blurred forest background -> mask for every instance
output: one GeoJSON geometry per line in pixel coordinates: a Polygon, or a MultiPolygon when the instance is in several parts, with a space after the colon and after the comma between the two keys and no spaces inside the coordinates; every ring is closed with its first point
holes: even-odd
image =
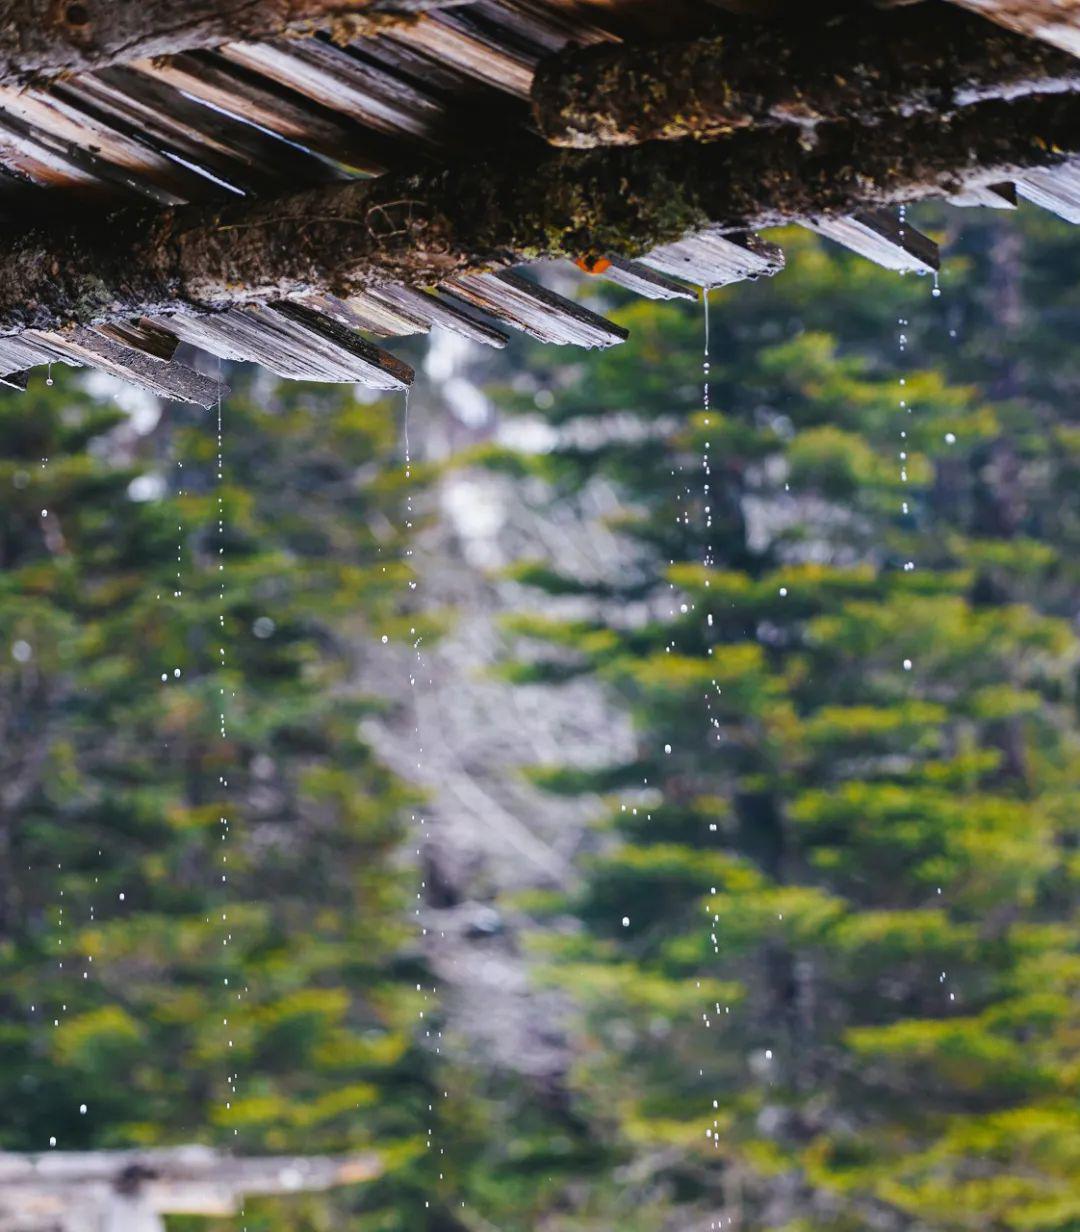
{"type": "Polygon", "coordinates": [[[703,404],[703,305],[635,302],[604,282],[548,269],[632,329],[629,345],[588,356],[521,343],[493,353],[441,334],[416,345],[405,467],[403,404],[233,369],[218,481],[216,413],[165,405],[68,375],[0,397],[0,1149],[26,1151],[203,1141],[250,1153],[379,1150],[381,1179],[333,1193],[247,1204],[245,1229],[382,1232],[700,1232],[710,1229],[1069,1232],[1080,1230],[1080,712],[1080,244],[1046,214],[919,210],[949,256],[938,299],[926,280],[885,273],[801,232],[782,235],[789,268],[775,279],[711,293],[708,408],[703,404]]]}

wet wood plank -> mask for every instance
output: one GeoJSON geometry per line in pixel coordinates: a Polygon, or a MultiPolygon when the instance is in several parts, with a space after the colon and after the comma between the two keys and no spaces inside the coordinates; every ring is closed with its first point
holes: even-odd
{"type": "Polygon", "coordinates": [[[932,273],[940,269],[940,253],[936,243],[905,221],[901,221],[896,213],[875,210],[844,217],[815,219],[803,225],[885,268],[900,272],[932,273]]]}
{"type": "Polygon", "coordinates": [[[462,275],[440,284],[442,289],[475,307],[543,342],[602,349],[626,340],[628,331],[585,308],[512,271],[462,275]]]}
{"type": "Polygon", "coordinates": [[[252,348],[244,344],[228,326],[228,313],[200,316],[178,314],[149,318],[154,325],[173,334],[179,339],[220,359],[237,362],[260,362],[252,352],[252,348]]]}
{"type": "Polygon", "coordinates": [[[254,307],[203,316],[154,317],[155,324],[174,333],[180,338],[223,359],[258,363],[285,378],[332,382],[359,382],[384,390],[406,389],[414,377],[410,367],[360,336],[353,327],[307,305],[279,303],[264,307],[254,307]]]}
{"type": "Polygon", "coordinates": [[[1080,10],[1074,0],[950,0],[957,4],[1021,34],[1048,42],[1074,55],[1080,56],[1080,10]]]}
{"type": "Polygon", "coordinates": [[[130,66],[131,70],[171,86],[209,106],[254,125],[371,175],[384,171],[394,155],[392,148],[378,133],[363,128],[266,78],[253,74],[211,53],[183,54],[160,61],[137,61],[130,66]]]}
{"type": "Polygon", "coordinates": [[[320,356],[306,340],[300,339],[282,322],[271,317],[266,309],[232,310],[215,318],[214,325],[236,349],[235,356],[260,364],[284,378],[339,382],[349,378],[335,357],[320,356]]]}
{"type": "Polygon", "coordinates": [[[50,140],[66,151],[77,150],[92,155],[104,179],[129,185],[143,196],[163,204],[177,204],[205,196],[207,180],[191,168],[165,156],[155,149],[142,132],[123,132],[83,110],[77,101],[33,87],[18,91],[0,88],[0,107],[8,117],[20,121],[41,142],[50,140]]]}
{"type": "Polygon", "coordinates": [[[598,271],[598,275],[640,296],[656,300],[695,299],[697,294],[686,286],[643,264],[616,256],[606,257],[607,265],[598,271]]]}
{"type": "Polygon", "coordinates": [[[168,399],[209,407],[227,392],[226,386],[182,364],[164,362],[146,353],[105,337],[87,328],[81,328],[66,334],[29,331],[32,341],[44,343],[49,350],[83,365],[99,369],[168,399]]]}
{"type": "Polygon", "coordinates": [[[783,253],[777,246],[754,235],[742,233],[724,233],[710,229],[687,236],[676,242],[658,247],[640,258],[640,263],[661,273],[700,287],[716,287],[776,274],[784,265],[783,253]]]}
{"type": "Polygon", "coordinates": [[[999,183],[988,185],[972,185],[963,191],[946,197],[949,203],[962,208],[979,207],[1009,210],[1017,209],[1018,198],[1016,185],[1011,183],[999,183]]]}
{"type": "Polygon", "coordinates": [[[399,42],[452,66],[465,74],[499,90],[521,99],[529,98],[535,65],[506,51],[493,40],[482,39],[448,14],[441,14],[437,17],[421,16],[412,22],[388,27],[382,37],[388,40],[399,42]]]}
{"type": "Polygon", "coordinates": [[[8,374],[35,367],[52,362],[64,363],[70,366],[81,366],[81,361],[55,350],[40,340],[35,340],[26,334],[22,334],[15,337],[0,338],[0,372],[8,374]]]}
{"type": "Polygon", "coordinates": [[[262,75],[358,123],[390,136],[433,147],[448,127],[448,111],[446,105],[393,72],[365,62],[345,49],[316,39],[284,43],[232,44],[220,48],[217,53],[228,61],[262,75]]]}
{"type": "Polygon", "coordinates": [[[362,62],[392,73],[427,94],[439,99],[454,110],[467,109],[478,100],[490,101],[491,88],[452,65],[437,60],[426,54],[403,43],[380,38],[358,38],[347,44],[348,52],[362,62]]]}
{"type": "Polygon", "coordinates": [[[62,191],[75,199],[91,203],[95,200],[136,199],[141,196],[136,186],[126,182],[92,154],[77,145],[41,134],[15,117],[9,116],[0,109],[0,160],[8,170],[42,188],[62,191]]]}
{"type": "Polygon", "coordinates": [[[618,41],[618,35],[595,19],[601,16],[594,8],[591,20],[580,6],[538,3],[534,0],[474,0],[461,15],[471,23],[484,23],[488,28],[498,32],[499,41],[514,49],[517,54],[533,62],[563,50],[570,44],[584,46],[602,42],[618,41]]]}
{"type": "Polygon", "coordinates": [[[190,97],[167,84],[121,66],[51,85],[53,93],[74,98],[93,115],[96,109],[117,128],[128,126],[158,143],[158,147],[188,161],[210,175],[245,192],[263,193],[280,190],[282,183],[301,187],[340,180],[343,174],[332,161],[303,149],[290,141],[190,97]]]}
{"type": "Polygon", "coordinates": [[[319,361],[325,356],[332,362],[340,363],[345,374],[344,379],[361,381],[376,388],[387,390],[404,390],[410,386],[414,378],[413,370],[401,360],[367,341],[356,332],[325,316],[302,305],[282,302],[258,311],[286,321],[290,330],[299,336],[303,343],[319,361]]]}
{"type": "Polygon", "coordinates": [[[509,341],[508,336],[485,321],[475,318],[451,301],[435,292],[422,291],[400,285],[389,285],[374,289],[373,294],[424,321],[430,326],[439,326],[475,342],[499,348],[505,347],[509,341]]]}
{"type": "Polygon", "coordinates": [[[308,297],[297,301],[332,318],[347,328],[368,331],[382,337],[396,337],[427,333],[429,326],[426,321],[415,314],[397,307],[391,300],[383,299],[375,289],[351,295],[344,300],[328,295],[308,297]]]}
{"type": "Polygon", "coordinates": [[[178,337],[162,329],[146,318],[139,322],[121,322],[90,327],[92,331],[102,337],[140,351],[153,358],[166,362],[172,360],[178,345],[178,337]]]}
{"type": "Polygon", "coordinates": [[[1080,223],[1080,166],[1064,163],[1061,167],[1027,172],[1017,183],[1016,188],[1021,197],[1073,224],[1080,223]]]}

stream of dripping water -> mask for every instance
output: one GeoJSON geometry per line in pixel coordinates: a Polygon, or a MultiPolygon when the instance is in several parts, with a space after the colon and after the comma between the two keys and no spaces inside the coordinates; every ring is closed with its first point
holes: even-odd
{"type": "MultiPolygon", "coordinates": [[[[408,608],[419,616],[418,579],[415,573],[416,564],[413,489],[413,464],[410,439],[410,391],[407,387],[404,393],[402,431],[406,489],[405,500],[405,539],[404,556],[409,567],[408,587],[413,596],[408,608]]],[[[414,624],[410,627],[411,657],[408,678],[412,706],[416,777],[417,784],[424,782],[424,741],[420,691],[417,680],[429,669],[425,660],[422,634],[414,624]]],[[[415,915],[422,951],[426,952],[427,927],[424,922],[424,897],[427,889],[423,869],[427,821],[423,807],[418,807],[410,816],[416,845],[414,851],[417,862],[418,886],[415,897],[415,915]]],[[[434,985],[426,987],[418,983],[415,990],[420,996],[417,1021],[424,1046],[432,1049],[437,1057],[441,1057],[442,1033],[432,1015],[436,992],[434,985]]],[[[431,1158],[431,1169],[435,1179],[433,1190],[442,1192],[445,1181],[445,1148],[436,1137],[438,1121],[433,1102],[426,1107],[427,1123],[424,1127],[425,1148],[431,1158]]],[[[431,1197],[424,1197],[425,1209],[431,1209],[431,1197]]],[[[440,1096],[446,1100],[449,1094],[444,1088],[440,1096]]]]}
{"type": "MultiPolygon", "coordinates": [[[[711,446],[712,412],[710,401],[711,362],[710,355],[710,287],[702,287],[703,340],[702,377],[702,423],[706,432],[701,455],[702,477],[702,515],[704,527],[702,562],[705,571],[704,588],[707,592],[712,584],[708,572],[716,565],[712,535],[713,524],[711,469],[711,446]]],[[[705,1136],[716,1152],[720,1149],[719,1124],[719,1092],[712,1099],[713,1115],[705,1136]]],[[[715,1003],[703,1005],[702,1018],[704,1029],[711,1030],[714,1019],[718,1020],[729,1012],[729,1007],[715,1003]]],[[[710,729],[718,729],[719,721],[712,711],[713,691],[717,686],[714,678],[704,696],[706,716],[710,729]]],[[[704,641],[710,658],[713,654],[710,631],[714,624],[711,599],[706,604],[704,641]]],[[[719,953],[715,929],[710,925],[709,936],[715,954],[719,953]]],[[[710,837],[716,830],[716,822],[709,822],[710,837]]],[[[713,1221],[711,1227],[715,1229],[722,1226],[722,1222],[713,1221]]],[[[702,1066],[699,1070],[699,1077],[704,1077],[702,1066]]],[[[711,893],[716,894],[716,887],[711,887],[711,893]]]]}
{"type": "MultiPolygon", "coordinates": [[[[912,514],[911,501],[906,490],[909,480],[909,457],[915,422],[912,391],[907,382],[907,367],[903,361],[908,358],[910,319],[901,315],[897,321],[897,342],[901,363],[901,371],[898,379],[899,397],[899,408],[902,413],[899,435],[899,477],[904,489],[900,505],[900,511],[905,525],[912,514]]],[[[956,994],[945,988],[949,974],[943,970],[938,975],[938,982],[950,1003],[956,1002],[956,994]]],[[[931,296],[935,299],[940,298],[942,293],[938,271],[934,270],[931,296]]],[[[912,659],[905,657],[900,664],[905,673],[911,673],[917,667],[912,659]]],[[[903,566],[905,572],[913,572],[916,568],[915,559],[906,559],[903,566]]],[[[950,432],[945,435],[946,444],[955,444],[956,436],[950,432]]],[[[938,885],[935,895],[941,906],[942,887],[938,885]]],[[[900,206],[901,228],[906,216],[905,207],[900,206]]],[[[956,331],[950,331],[950,336],[954,336],[956,331]]]]}
{"type": "MultiPolygon", "coordinates": [[[[222,766],[228,738],[226,690],[227,672],[225,607],[226,599],[225,560],[223,419],[222,400],[220,393],[215,407],[216,425],[215,486],[216,496],[216,571],[218,575],[216,632],[217,650],[216,674],[218,679],[218,738],[222,748],[222,766]]],[[[232,939],[228,918],[228,840],[230,829],[228,804],[229,780],[223,768],[218,777],[220,840],[221,844],[220,879],[222,946],[226,949],[232,939]]],[[[227,1113],[237,1097],[237,1075],[231,1061],[234,1042],[229,1031],[229,1016],[227,1008],[224,1017],[226,1056],[230,1061],[225,1080],[225,1108],[227,1113]]],[[[240,1000],[242,989],[230,987],[230,975],[223,974],[223,995],[225,1007],[240,1000]]],[[[238,1136],[238,1128],[234,1127],[233,1136],[238,1136]]]]}
{"type": "MultiPolygon", "coordinates": [[[[220,905],[221,943],[226,952],[235,940],[230,921],[229,849],[232,832],[229,803],[230,795],[229,764],[229,699],[234,696],[228,689],[226,530],[225,525],[225,468],[222,397],[219,393],[214,412],[214,428],[216,435],[214,463],[215,517],[215,551],[209,558],[216,562],[217,586],[217,608],[212,645],[216,644],[216,659],[209,671],[217,678],[218,692],[217,738],[221,749],[220,770],[217,779],[221,852],[217,888],[220,905]]],[[[241,969],[225,962],[222,977],[222,989],[225,1072],[224,1108],[227,1115],[238,1097],[239,1077],[235,1062],[232,1013],[239,1014],[248,990],[241,969]]],[[[246,1200],[241,1194],[239,1214],[246,1232],[246,1200]]],[[[239,1136],[239,1127],[234,1126],[232,1132],[234,1139],[239,1136]]],[[[219,359],[217,376],[221,381],[222,365],[219,359]]]]}

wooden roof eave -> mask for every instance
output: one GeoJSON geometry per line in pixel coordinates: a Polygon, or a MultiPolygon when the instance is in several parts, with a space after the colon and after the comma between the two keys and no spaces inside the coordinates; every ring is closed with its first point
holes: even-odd
{"type": "MultiPolygon", "coordinates": [[[[370,341],[442,326],[493,346],[506,343],[492,319],[548,341],[603,347],[621,339],[618,328],[507,268],[563,256],[642,295],[686,295],[679,280],[708,286],[777,271],[783,255],[752,232],[779,222],[800,221],[890,268],[936,268],[936,247],[880,208],[935,195],[963,204],[1010,204],[1018,193],[1069,218],[1080,217],[1080,64],[1056,50],[940,4],[836,15],[800,25],[788,3],[724,0],[722,7],[776,15],[774,22],[728,20],[719,38],[708,27],[716,8],[687,0],[239,0],[191,0],[179,29],[165,0],[75,0],[26,26],[37,0],[0,0],[0,165],[37,185],[45,209],[0,237],[0,380],[47,360],[100,366],[168,396],[211,400],[221,388],[167,358],[164,334],[301,379],[360,380],[391,390],[409,383],[411,371],[370,341]],[[540,129],[556,144],[600,148],[552,150],[529,131],[529,101],[540,129]],[[1,84],[31,78],[25,91],[1,84]]],[[[968,8],[1035,11],[1020,0],[969,0],[968,8]]],[[[18,219],[19,197],[0,183],[0,202],[18,219]]],[[[1055,4],[1064,22],[1074,6],[1055,4]]]]}

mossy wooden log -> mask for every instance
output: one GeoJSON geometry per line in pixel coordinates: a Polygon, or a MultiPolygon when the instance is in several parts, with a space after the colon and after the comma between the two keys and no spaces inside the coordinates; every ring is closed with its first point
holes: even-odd
{"type": "Polygon", "coordinates": [[[606,44],[563,52],[541,63],[532,88],[534,114],[541,132],[552,145],[580,148],[686,138],[711,139],[744,127],[789,124],[808,130],[821,123],[839,120],[875,123],[883,116],[924,112],[944,116],[977,101],[1051,91],[1080,89],[1080,65],[1074,57],[949,7],[928,4],[886,12],[867,11],[836,17],[791,18],[775,23],[744,22],[716,38],[638,46],[606,44]]]}
{"type": "Polygon", "coordinates": [[[1053,166],[1080,155],[1080,95],[1062,94],[976,104],[947,119],[924,115],[896,116],[874,127],[832,125],[809,144],[795,128],[744,131],[711,143],[660,143],[621,149],[565,151],[521,144],[480,164],[322,187],[292,196],[213,209],[126,210],[68,225],[6,231],[0,238],[0,334],[179,312],[203,312],[328,292],[341,297],[383,283],[430,287],[461,273],[491,270],[539,258],[607,253],[632,258],[708,225],[738,232],[938,195],[952,196],[971,186],[1013,180],[1032,168],[1053,166]]]}
{"type": "Polygon", "coordinates": [[[166,0],[0,0],[0,83],[17,83],[153,56],[216,46],[236,40],[271,38],[310,32],[321,27],[335,28],[344,33],[363,31],[386,21],[446,5],[454,0],[256,0],[182,0],[179,4],[166,0]]]}

